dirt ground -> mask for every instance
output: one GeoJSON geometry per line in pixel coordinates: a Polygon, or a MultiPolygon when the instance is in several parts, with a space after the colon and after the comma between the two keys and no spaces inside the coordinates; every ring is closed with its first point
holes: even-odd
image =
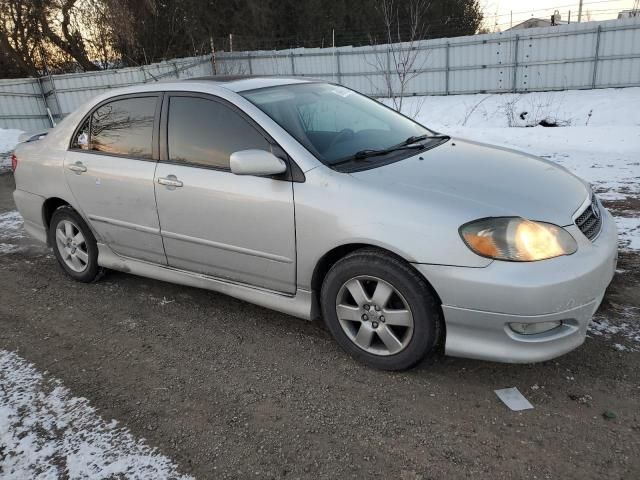
{"type": "MultiPolygon", "coordinates": [[[[86,286],[67,279],[48,250],[19,238],[20,250],[0,256],[0,349],[12,350],[63,381],[75,395],[87,397],[104,418],[114,418],[178,463],[182,471],[203,478],[392,478],[396,479],[521,478],[639,479],[640,473],[640,345],[621,334],[591,335],[580,349],[553,361],[532,365],[508,365],[438,356],[405,373],[386,373],[363,367],[344,354],[319,323],[306,322],[213,293],[110,271],[100,282],[86,286]],[[536,408],[519,413],[511,412],[495,397],[494,389],[517,386],[536,408]]],[[[613,325],[640,325],[640,254],[622,253],[618,273],[597,316],[613,325]]],[[[13,210],[11,174],[0,175],[0,213],[13,210]]]]}

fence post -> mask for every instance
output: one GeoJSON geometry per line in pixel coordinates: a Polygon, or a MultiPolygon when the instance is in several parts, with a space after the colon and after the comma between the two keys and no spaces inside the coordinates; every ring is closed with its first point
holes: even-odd
{"type": "Polygon", "coordinates": [[[252,56],[250,52],[247,55],[249,71],[250,76],[251,75],[253,75],[252,66],[252,56]]]}
{"type": "Polygon", "coordinates": [[[389,77],[391,74],[391,55],[389,45],[387,45],[386,52],[386,72],[389,77]]]}
{"type": "Polygon", "coordinates": [[[594,61],[592,76],[591,88],[595,88],[596,86],[597,73],[597,69],[599,58],[599,49],[601,33],[601,25],[598,25],[596,33],[596,42],[595,47],[594,58],[593,63],[594,61]]]}
{"type": "Polygon", "coordinates": [[[54,77],[49,72],[49,79],[51,87],[51,91],[52,91],[57,108],[57,116],[59,122],[63,117],[64,116],[56,87],[54,77]]]}
{"type": "Polygon", "coordinates": [[[512,87],[512,91],[515,93],[517,90],[517,80],[518,58],[518,51],[519,39],[519,35],[515,35],[514,60],[513,58],[513,72],[512,87]]]}
{"type": "Polygon", "coordinates": [[[338,83],[342,83],[342,78],[340,60],[340,51],[335,51],[336,62],[337,74],[337,81],[338,83]]]}
{"type": "Polygon", "coordinates": [[[445,94],[449,96],[449,83],[450,61],[450,44],[448,41],[446,44],[446,56],[445,77],[445,94]]]}
{"type": "Polygon", "coordinates": [[[292,75],[295,76],[295,64],[294,55],[292,51],[290,54],[291,65],[292,75]]]}
{"type": "Polygon", "coordinates": [[[51,128],[55,127],[55,123],[52,116],[47,104],[46,95],[44,89],[44,88],[41,77],[37,77],[37,79],[43,103],[43,106],[44,110],[43,114],[45,117],[46,115],[49,120],[51,128]]]}

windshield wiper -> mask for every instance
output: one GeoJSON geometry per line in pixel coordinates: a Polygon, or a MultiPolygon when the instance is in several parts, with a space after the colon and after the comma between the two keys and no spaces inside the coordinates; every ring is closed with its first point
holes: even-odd
{"type": "Polygon", "coordinates": [[[418,136],[411,136],[404,141],[398,144],[385,149],[371,149],[361,150],[350,156],[342,159],[336,162],[333,162],[332,165],[338,165],[353,161],[363,160],[371,157],[385,155],[396,151],[407,150],[421,150],[427,147],[423,144],[417,143],[427,139],[436,139],[449,138],[448,136],[440,135],[422,135],[418,136]]]}
{"type": "Polygon", "coordinates": [[[425,134],[426,135],[412,136],[408,138],[403,142],[399,145],[408,145],[413,144],[426,139],[430,137],[429,136],[425,134]]]}
{"type": "Polygon", "coordinates": [[[362,150],[357,152],[350,157],[344,159],[348,161],[353,160],[360,160],[375,156],[384,155],[393,152],[403,150],[420,150],[425,148],[425,146],[421,144],[414,144],[408,145],[402,144],[396,146],[390,147],[386,149],[374,150],[373,149],[367,150],[362,150]]]}

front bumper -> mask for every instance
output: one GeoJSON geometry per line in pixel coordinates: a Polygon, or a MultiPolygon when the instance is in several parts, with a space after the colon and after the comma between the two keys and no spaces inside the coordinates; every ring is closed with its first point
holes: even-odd
{"type": "Polygon", "coordinates": [[[617,232],[614,220],[606,210],[602,209],[603,223],[600,235],[592,243],[574,226],[566,228],[578,242],[578,251],[572,255],[538,262],[524,263],[495,261],[485,268],[472,268],[417,264],[415,266],[432,285],[440,297],[446,325],[445,351],[448,355],[512,363],[524,363],[548,360],[570,351],[584,342],[589,322],[597,309],[614,274],[617,258],[617,232]],[[547,332],[531,335],[516,334],[509,326],[509,322],[532,323],[562,321],[561,326],[547,332]]]}

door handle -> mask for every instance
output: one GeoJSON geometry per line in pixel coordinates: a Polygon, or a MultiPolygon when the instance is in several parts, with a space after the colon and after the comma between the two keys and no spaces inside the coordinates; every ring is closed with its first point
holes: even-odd
{"type": "Polygon", "coordinates": [[[174,175],[169,175],[166,177],[159,177],[157,181],[158,181],[159,184],[164,185],[168,187],[181,187],[183,186],[183,182],[178,180],[176,176],[174,175]]]}
{"type": "Polygon", "coordinates": [[[78,175],[82,173],[87,171],[87,168],[79,161],[75,162],[75,163],[68,166],[69,170],[73,171],[78,175]]]}

